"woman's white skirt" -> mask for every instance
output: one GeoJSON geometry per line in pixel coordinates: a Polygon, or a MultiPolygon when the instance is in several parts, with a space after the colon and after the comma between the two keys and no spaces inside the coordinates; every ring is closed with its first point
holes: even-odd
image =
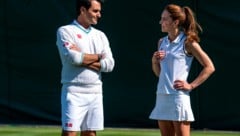
{"type": "Polygon", "coordinates": [[[194,117],[191,106],[190,97],[189,95],[175,95],[169,94],[171,95],[163,94],[157,94],[156,103],[154,108],[150,115],[150,119],[158,120],[162,120],[179,121],[190,121],[190,122],[194,121],[194,117]]]}

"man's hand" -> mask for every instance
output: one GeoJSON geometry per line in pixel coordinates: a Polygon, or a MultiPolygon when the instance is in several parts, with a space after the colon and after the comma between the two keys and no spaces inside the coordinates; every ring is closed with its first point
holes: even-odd
{"type": "Polygon", "coordinates": [[[81,50],[77,45],[73,44],[71,45],[70,45],[69,49],[72,50],[74,50],[80,52],[81,50]]]}

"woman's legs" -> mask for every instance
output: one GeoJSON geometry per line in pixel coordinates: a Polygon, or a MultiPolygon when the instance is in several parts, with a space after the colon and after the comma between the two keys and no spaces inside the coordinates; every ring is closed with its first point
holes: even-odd
{"type": "Polygon", "coordinates": [[[176,131],[176,136],[190,136],[190,122],[186,121],[180,121],[182,122],[175,121],[173,122],[175,133],[176,131]]]}
{"type": "Polygon", "coordinates": [[[158,121],[158,125],[160,129],[161,135],[162,136],[175,136],[175,133],[173,123],[172,121],[158,121]]]}
{"type": "Polygon", "coordinates": [[[190,122],[184,121],[158,121],[159,129],[160,127],[161,136],[190,136],[190,122]]]}

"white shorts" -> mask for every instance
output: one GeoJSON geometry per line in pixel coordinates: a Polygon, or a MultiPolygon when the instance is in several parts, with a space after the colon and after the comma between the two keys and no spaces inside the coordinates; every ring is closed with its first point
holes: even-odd
{"type": "Polygon", "coordinates": [[[156,103],[156,104],[152,112],[151,113],[149,118],[151,119],[158,120],[162,120],[179,121],[194,121],[194,118],[193,113],[191,107],[190,100],[190,96],[188,95],[173,95],[157,94],[156,103]]]}
{"type": "Polygon", "coordinates": [[[68,131],[76,131],[95,130],[93,131],[99,130],[103,130],[104,128],[103,106],[103,100],[102,93],[78,93],[65,90],[62,90],[61,100],[62,112],[62,126],[63,130],[68,131]]]}

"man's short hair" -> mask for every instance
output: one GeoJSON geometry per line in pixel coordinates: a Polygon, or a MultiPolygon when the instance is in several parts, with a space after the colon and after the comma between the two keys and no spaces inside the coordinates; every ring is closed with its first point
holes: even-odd
{"type": "MultiPolygon", "coordinates": [[[[88,10],[91,6],[91,1],[94,1],[92,0],[76,0],[76,14],[77,16],[80,15],[80,8],[83,7],[84,7],[88,10]]],[[[96,1],[102,4],[103,4],[104,0],[94,0],[96,1]]]]}

